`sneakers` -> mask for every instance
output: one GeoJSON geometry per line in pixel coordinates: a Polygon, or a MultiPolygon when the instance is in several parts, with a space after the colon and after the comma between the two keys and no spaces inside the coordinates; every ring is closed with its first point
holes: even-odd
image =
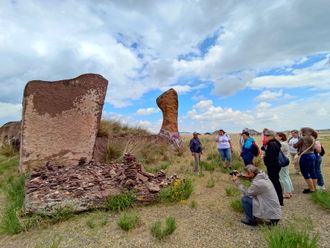
{"type": "Polygon", "coordinates": [[[317,185],[316,188],[317,190],[324,191],[326,190],[325,185],[321,186],[317,185]]]}
{"type": "Polygon", "coordinates": [[[247,221],[246,219],[241,219],[241,223],[242,223],[246,225],[252,226],[256,226],[257,224],[258,223],[254,221],[254,222],[247,221]]]}

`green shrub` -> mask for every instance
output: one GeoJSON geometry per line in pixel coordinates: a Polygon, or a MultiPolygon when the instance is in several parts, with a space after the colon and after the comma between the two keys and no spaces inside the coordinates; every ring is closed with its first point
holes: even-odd
{"type": "Polygon", "coordinates": [[[22,209],[24,201],[24,192],[25,176],[21,175],[22,176],[11,176],[8,180],[7,184],[4,187],[4,189],[7,201],[5,206],[4,211],[1,217],[0,226],[0,232],[7,234],[15,234],[20,232],[24,229],[18,217],[18,213],[22,209]]]}
{"type": "Polygon", "coordinates": [[[106,154],[106,162],[110,162],[110,161],[119,159],[122,155],[124,150],[124,145],[120,143],[116,142],[118,143],[116,144],[109,143],[107,147],[106,154]]]}
{"type": "Polygon", "coordinates": [[[108,198],[106,201],[105,207],[106,209],[111,211],[118,212],[126,209],[132,207],[135,201],[135,197],[134,196],[131,192],[127,192],[113,197],[108,198]]]}
{"type": "Polygon", "coordinates": [[[245,212],[244,211],[241,199],[234,199],[236,200],[232,200],[230,204],[230,205],[234,211],[241,213],[245,212]]]}
{"type": "Polygon", "coordinates": [[[226,196],[239,196],[241,193],[239,189],[233,186],[230,186],[225,189],[226,193],[226,196]]]}
{"type": "Polygon", "coordinates": [[[8,144],[3,144],[0,148],[0,154],[4,156],[9,158],[18,155],[18,152],[12,145],[8,144]]]}
{"type": "Polygon", "coordinates": [[[267,242],[269,248],[285,248],[289,247],[296,248],[317,248],[318,239],[318,235],[311,236],[306,230],[300,230],[296,228],[298,227],[293,226],[289,226],[285,227],[281,226],[277,226],[270,229],[264,229],[264,235],[267,242]]]}
{"type": "Polygon", "coordinates": [[[173,233],[176,229],[176,221],[174,217],[168,217],[166,220],[165,227],[166,228],[162,229],[162,224],[160,220],[158,220],[153,224],[152,225],[150,231],[151,229],[151,235],[160,240],[173,233]]]}
{"type": "Polygon", "coordinates": [[[311,193],[311,197],[313,201],[321,206],[326,209],[330,209],[330,192],[322,192],[318,191],[312,194],[311,193]]]}
{"type": "Polygon", "coordinates": [[[122,213],[117,223],[122,230],[127,231],[128,231],[136,227],[139,221],[139,217],[138,214],[134,213],[122,213]]]}
{"type": "Polygon", "coordinates": [[[208,180],[207,183],[206,187],[209,188],[213,188],[215,186],[215,182],[213,178],[212,178],[208,180]]]}
{"type": "Polygon", "coordinates": [[[189,198],[193,190],[192,182],[189,178],[188,180],[183,179],[181,180],[175,180],[172,185],[166,188],[162,189],[160,193],[160,197],[161,201],[166,202],[177,202],[183,200],[185,200],[189,198]]]}

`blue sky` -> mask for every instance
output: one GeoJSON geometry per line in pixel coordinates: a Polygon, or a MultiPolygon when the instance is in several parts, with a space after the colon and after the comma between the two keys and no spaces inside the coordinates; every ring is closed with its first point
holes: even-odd
{"type": "Polygon", "coordinates": [[[232,132],[237,132],[246,127],[260,130],[265,127],[281,130],[311,126],[318,129],[330,127],[330,14],[330,2],[325,0],[302,2],[298,0],[269,2],[253,1],[187,1],[153,1],[149,0],[133,1],[42,1],[38,0],[24,1],[0,1],[0,27],[2,31],[0,36],[0,125],[21,118],[23,88],[28,81],[37,79],[50,81],[72,78],[84,73],[99,73],[110,81],[102,118],[115,119],[133,126],[141,126],[157,134],[162,122],[162,115],[155,102],[157,97],[169,88],[175,88],[179,95],[179,131],[190,131],[209,132],[220,128],[232,132]]]}

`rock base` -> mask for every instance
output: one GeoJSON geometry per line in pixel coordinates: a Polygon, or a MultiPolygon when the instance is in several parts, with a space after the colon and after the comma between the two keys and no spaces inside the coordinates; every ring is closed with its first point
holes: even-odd
{"type": "Polygon", "coordinates": [[[144,171],[143,167],[137,162],[134,156],[126,154],[122,163],[114,162],[107,164],[93,161],[86,164],[82,161],[80,165],[72,166],[62,166],[49,163],[44,167],[37,169],[32,172],[31,177],[26,183],[25,188],[26,193],[24,206],[26,214],[34,213],[50,215],[63,208],[69,208],[75,211],[83,211],[95,208],[102,208],[109,197],[118,195],[127,190],[133,190],[137,203],[148,204],[159,200],[159,192],[162,187],[166,187],[176,179],[175,175],[167,179],[165,172],[161,171],[155,175],[144,171]]]}

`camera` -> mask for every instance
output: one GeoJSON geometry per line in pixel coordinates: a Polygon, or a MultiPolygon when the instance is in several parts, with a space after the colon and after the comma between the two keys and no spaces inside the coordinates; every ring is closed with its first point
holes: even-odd
{"type": "Polygon", "coordinates": [[[229,175],[233,176],[237,176],[241,173],[239,171],[235,170],[234,170],[230,172],[229,175]]]}

